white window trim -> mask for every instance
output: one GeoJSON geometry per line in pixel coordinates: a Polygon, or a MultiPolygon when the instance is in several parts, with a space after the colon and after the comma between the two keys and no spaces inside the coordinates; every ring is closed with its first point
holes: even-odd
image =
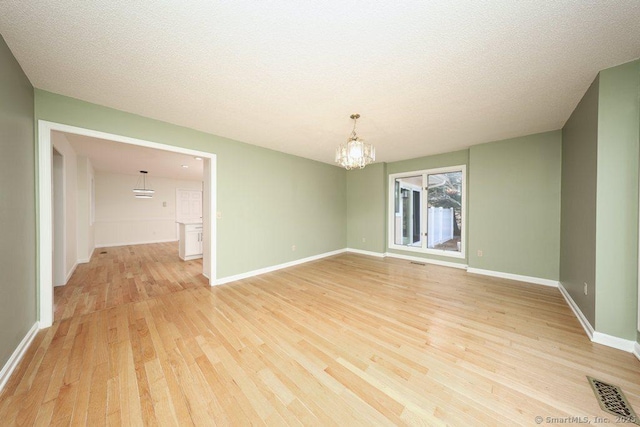
{"type": "MultiPolygon", "coordinates": [[[[466,196],[467,186],[466,165],[455,166],[414,171],[390,174],[388,184],[388,230],[387,245],[388,249],[454,258],[462,259],[466,259],[466,231],[467,227],[466,206],[466,196]],[[425,175],[429,175],[443,173],[462,171],[462,195],[461,202],[462,206],[461,213],[463,220],[461,232],[461,248],[460,252],[435,249],[421,248],[407,246],[395,244],[394,236],[395,226],[395,179],[418,176],[423,176],[423,183],[425,175]]],[[[426,219],[423,214],[422,220],[424,229],[426,229],[426,219]]]]}

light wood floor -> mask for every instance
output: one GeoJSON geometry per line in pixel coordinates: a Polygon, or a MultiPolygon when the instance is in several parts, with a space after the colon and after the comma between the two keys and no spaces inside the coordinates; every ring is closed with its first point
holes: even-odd
{"type": "Polygon", "coordinates": [[[178,257],[178,242],[170,242],[150,245],[138,245],[96,249],[90,263],[79,265],[66,286],[54,287],[54,320],[60,320],[132,302],[136,302],[194,287],[208,286],[208,281],[202,274],[202,259],[185,262],[178,257]]]}
{"type": "Polygon", "coordinates": [[[446,267],[415,265],[405,261],[345,254],[209,289],[197,274],[197,263],[159,262],[173,257],[171,245],[109,249],[106,256],[99,254],[73,278],[73,286],[56,294],[56,321],[51,328],[40,332],[0,397],[0,424],[73,425],[243,425],[256,424],[279,425],[535,425],[535,417],[599,416],[614,419],[600,410],[585,375],[620,385],[636,410],[640,410],[640,362],[629,354],[591,343],[557,289],[473,275],[446,267]]]}

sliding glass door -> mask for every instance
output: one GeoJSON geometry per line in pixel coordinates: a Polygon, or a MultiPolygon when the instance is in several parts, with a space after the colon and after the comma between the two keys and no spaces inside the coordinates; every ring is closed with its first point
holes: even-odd
{"type": "Polygon", "coordinates": [[[389,236],[390,248],[417,251],[455,257],[464,257],[464,202],[466,169],[464,165],[455,167],[390,175],[390,211],[389,236]]]}
{"type": "Polygon", "coordinates": [[[447,251],[460,251],[461,243],[462,201],[462,170],[444,173],[432,174],[426,174],[427,184],[427,249],[439,249],[447,251]]]}
{"type": "Polygon", "coordinates": [[[417,247],[421,247],[422,243],[421,215],[422,205],[421,176],[416,176],[397,180],[394,184],[396,189],[395,211],[394,214],[396,231],[395,229],[394,240],[396,244],[417,247]]]}

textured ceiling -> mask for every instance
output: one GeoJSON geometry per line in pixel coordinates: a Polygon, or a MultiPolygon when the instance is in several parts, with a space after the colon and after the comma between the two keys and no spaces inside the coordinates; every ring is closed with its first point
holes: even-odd
{"type": "Polygon", "coordinates": [[[0,5],[0,31],[34,87],[332,164],[335,146],[347,137],[351,129],[350,113],[361,113],[357,133],[377,147],[377,161],[393,161],[460,149],[478,143],[561,128],[598,71],[640,57],[640,0],[592,1],[582,0],[524,1],[374,1],[330,0],[321,2],[173,0],[132,2],[120,0],[39,2],[28,0],[1,0],[0,5]]]}
{"type": "Polygon", "coordinates": [[[203,160],[197,160],[194,156],[145,147],[106,140],[74,134],[62,133],[77,155],[89,158],[95,171],[134,175],[138,175],[140,170],[145,170],[149,172],[149,177],[161,177],[182,180],[203,181],[203,160]],[[189,166],[185,169],[182,165],[189,166]]]}

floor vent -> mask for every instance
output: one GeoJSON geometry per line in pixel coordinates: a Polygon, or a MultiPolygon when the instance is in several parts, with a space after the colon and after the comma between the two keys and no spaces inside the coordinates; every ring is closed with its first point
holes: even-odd
{"type": "Polygon", "coordinates": [[[101,252],[99,253],[101,254],[107,254],[107,251],[103,251],[101,252]]]}
{"type": "Polygon", "coordinates": [[[426,266],[426,265],[427,264],[418,262],[412,261],[410,262],[410,263],[415,265],[426,266]]]}
{"type": "Polygon", "coordinates": [[[622,390],[618,387],[587,376],[596,397],[602,410],[616,416],[619,421],[617,422],[624,422],[624,421],[638,425],[640,425],[640,420],[627,400],[622,390]]]}

